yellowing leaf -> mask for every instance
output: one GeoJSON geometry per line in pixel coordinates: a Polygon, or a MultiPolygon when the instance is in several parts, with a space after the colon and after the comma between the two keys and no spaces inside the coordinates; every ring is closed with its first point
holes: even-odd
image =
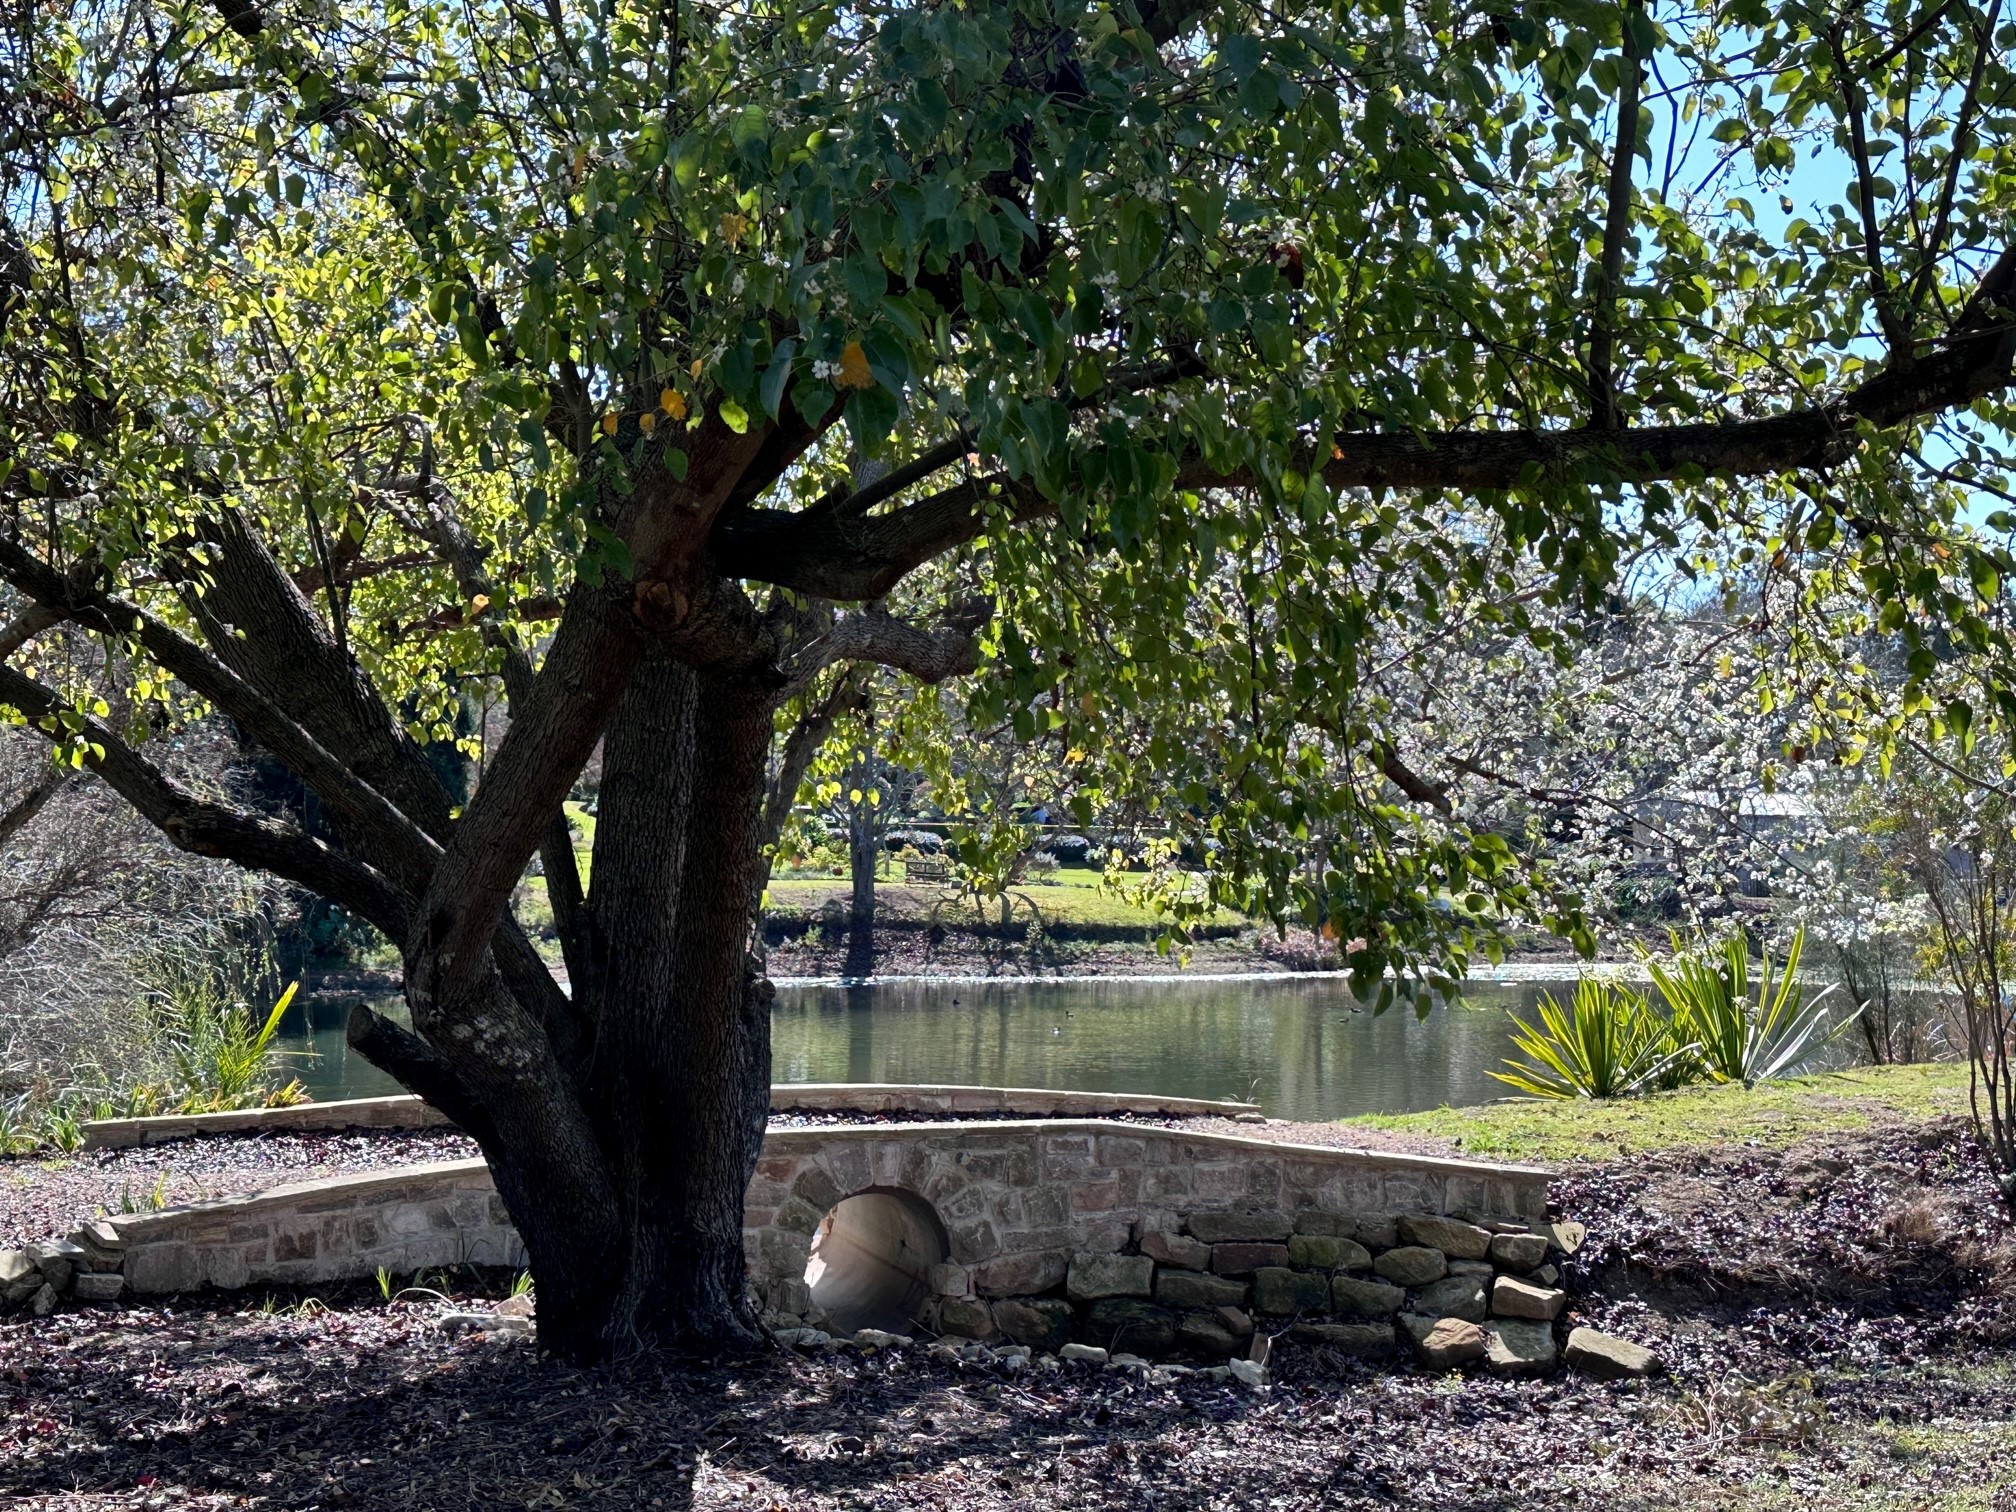
{"type": "Polygon", "coordinates": [[[843,348],[837,374],[834,379],[835,386],[844,389],[864,389],[875,385],[876,380],[870,371],[865,353],[860,341],[851,341],[843,348]]]}
{"type": "Polygon", "coordinates": [[[697,382],[701,377],[703,370],[703,362],[697,358],[691,362],[689,371],[692,378],[697,382]]]}
{"type": "Polygon", "coordinates": [[[731,212],[723,215],[719,223],[721,235],[731,246],[737,246],[750,225],[748,217],[738,213],[731,212]]]}
{"type": "Polygon", "coordinates": [[[657,417],[655,413],[646,411],[640,415],[639,422],[640,430],[648,436],[655,428],[657,417]]]}
{"type": "Polygon", "coordinates": [[[659,400],[659,408],[674,420],[682,419],[686,416],[688,409],[685,397],[669,385],[662,390],[659,400]]]}
{"type": "Polygon", "coordinates": [[[605,414],[601,422],[601,429],[605,435],[614,436],[618,430],[619,420],[618,416],[614,412],[605,414]]]}

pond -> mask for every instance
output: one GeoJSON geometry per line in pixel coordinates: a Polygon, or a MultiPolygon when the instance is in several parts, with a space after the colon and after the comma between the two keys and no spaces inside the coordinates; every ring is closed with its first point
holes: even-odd
{"type": "MultiPolygon", "coordinates": [[[[1510,1052],[1508,1008],[1530,1011],[1542,990],[1562,991],[1562,982],[1470,982],[1461,1006],[1435,1008],[1422,1020],[1404,1006],[1372,1015],[1337,977],[1290,978],[1088,979],[1009,982],[914,980],[859,986],[781,985],[773,1014],[773,1076],[776,1081],[928,1082],[1068,1088],[1253,1101],[1273,1116],[1307,1121],[1475,1104],[1511,1091],[1488,1076],[1510,1052]]],[[[350,1000],[320,999],[306,1002],[283,1027],[288,1049],[306,1055],[292,1068],[317,1099],[384,1095],[401,1089],[349,1049],[342,1034],[350,1000]]]]}

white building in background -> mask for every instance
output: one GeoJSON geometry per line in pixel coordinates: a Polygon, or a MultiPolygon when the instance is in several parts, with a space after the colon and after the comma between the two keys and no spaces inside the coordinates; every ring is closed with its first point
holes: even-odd
{"type": "MultiPolygon", "coordinates": [[[[1643,863],[1669,859],[1677,844],[1710,842],[1710,837],[1739,838],[1755,849],[1777,854],[1797,849],[1819,830],[1821,814],[1810,798],[1796,792],[1751,790],[1739,793],[1685,791],[1657,794],[1633,803],[1633,849],[1643,863]]],[[[1760,871],[1746,866],[1741,873],[1745,890],[1761,889],[1766,879],[1760,871]]]]}

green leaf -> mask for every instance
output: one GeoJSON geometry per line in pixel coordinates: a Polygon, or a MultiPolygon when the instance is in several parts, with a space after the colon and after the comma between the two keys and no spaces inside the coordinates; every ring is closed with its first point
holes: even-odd
{"type": "Polygon", "coordinates": [[[765,412],[774,420],[779,417],[784,395],[791,378],[793,362],[798,345],[795,337],[778,343],[769,366],[765,371],[760,386],[760,398],[765,412]]]}

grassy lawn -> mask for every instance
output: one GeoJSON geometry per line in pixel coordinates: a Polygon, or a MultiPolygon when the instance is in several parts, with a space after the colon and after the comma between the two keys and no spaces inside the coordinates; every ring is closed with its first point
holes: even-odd
{"type": "MultiPolygon", "coordinates": [[[[1038,916],[1046,926],[1153,927],[1162,922],[1160,915],[1098,890],[1097,872],[1083,872],[1084,880],[1052,881],[1010,888],[1014,920],[1025,923],[1038,916]]],[[[907,886],[899,883],[883,883],[878,889],[878,915],[889,922],[936,920],[951,926],[977,922],[998,923],[997,905],[989,905],[984,916],[976,913],[970,899],[961,899],[953,889],[940,886],[907,886]]],[[[816,914],[828,900],[846,901],[850,895],[846,879],[780,879],[771,881],[768,892],[769,905],[777,912],[816,914]]],[[[1238,923],[1235,915],[1220,911],[1217,922],[1238,923]]]]}
{"type": "Polygon", "coordinates": [[[1476,1107],[1397,1115],[1372,1115],[1341,1122],[1384,1130],[1443,1136],[1459,1140],[1465,1153],[1489,1158],[1550,1162],[1581,1158],[1600,1159],[1667,1148],[1748,1142],[1781,1147],[1811,1136],[1860,1130],[1895,1119],[1921,1120],[1968,1111],[1968,1071],[1964,1063],[1867,1068],[1763,1085],[1703,1087],[1615,1101],[1512,1099],[1476,1107]]]}
{"type": "MultiPolygon", "coordinates": [[[[1011,888],[1012,918],[1019,926],[1040,920],[1045,928],[1156,928],[1164,921],[1154,912],[1098,890],[1099,873],[1087,871],[1068,878],[1011,888]]],[[[990,904],[983,913],[944,884],[910,885],[888,879],[878,885],[878,916],[884,923],[940,923],[954,929],[999,923],[998,904],[990,904]]],[[[779,916],[816,916],[828,902],[847,903],[851,893],[845,878],[774,879],[767,890],[768,910],[779,916]]],[[[530,877],[521,886],[517,911],[519,919],[534,936],[549,933],[553,923],[543,877],[530,877]]],[[[588,884],[590,856],[586,847],[577,847],[576,855],[584,887],[588,884]]],[[[1213,920],[1220,925],[1240,923],[1236,915],[1220,910],[1213,920]]],[[[576,815],[570,803],[568,811],[592,833],[593,817],[576,815]]]]}

